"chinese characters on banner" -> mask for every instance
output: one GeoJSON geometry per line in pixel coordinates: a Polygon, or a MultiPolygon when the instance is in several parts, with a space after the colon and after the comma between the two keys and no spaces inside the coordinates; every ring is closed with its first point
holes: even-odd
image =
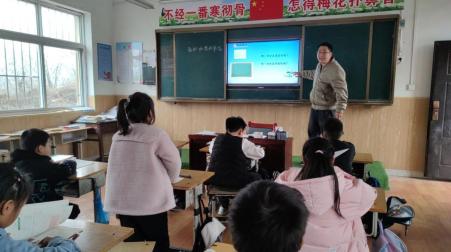
{"type": "Polygon", "coordinates": [[[399,10],[403,9],[405,0],[216,0],[210,1],[202,0],[204,1],[186,2],[177,2],[162,4],[160,20],[160,26],[187,25],[232,22],[274,19],[303,17],[310,16],[333,15],[399,10]]]}

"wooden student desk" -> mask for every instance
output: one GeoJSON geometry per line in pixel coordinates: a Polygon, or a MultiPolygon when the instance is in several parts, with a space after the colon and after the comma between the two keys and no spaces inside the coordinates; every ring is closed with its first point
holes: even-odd
{"type": "MultiPolygon", "coordinates": [[[[89,128],[87,132],[89,134],[97,136],[94,138],[88,138],[84,140],[86,141],[93,141],[98,142],[99,159],[97,160],[102,161],[107,161],[107,153],[105,153],[104,146],[104,136],[108,134],[113,134],[118,131],[118,127],[117,122],[116,120],[103,120],[105,121],[101,121],[94,123],[87,123],[83,122],[83,124],[86,124],[89,128]]],[[[79,149],[77,147],[76,149],[74,144],[74,155],[78,157],[79,156],[78,152],[75,151],[79,149]]]]}
{"type": "MultiPolygon", "coordinates": [[[[73,129],[69,129],[61,127],[51,128],[43,129],[50,135],[50,139],[52,142],[52,148],[51,146],[52,155],[56,155],[56,144],[65,144],[72,143],[74,152],[76,157],[80,157],[78,154],[78,147],[77,143],[79,143],[87,138],[87,133],[90,128],[88,127],[82,127],[73,129]]],[[[21,133],[19,134],[20,131],[8,134],[0,134],[0,136],[5,136],[0,138],[0,147],[2,148],[9,149],[11,153],[16,149],[20,148],[20,139],[21,133]],[[6,136],[8,138],[4,138],[6,136]]]]}
{"type": "Polygon", "coordinates": [[[213,250],[216,252],[236,252],[232,244],[223,243],[217,242],[218,243],[214,243],[211,248],[213,250]]]}
{"type": "Polygon", "coordinates": [[[3,149],[8,150],[11,154],[15,149],[20,148],[20,136],[11,136],[6,134],[4,135],[0,134],[0,149],[3,149]]]}
{"type": "Polygon", "coordinates": [[[155,243],[154,241],[142,241],[140,242],[122,242],[117,245],[108,252],[150,252],[154,249],[155,243]]]}
{"type": "MultiPolygon", "coordinates": [[[[119,129],[117,124],[117,120],[107,120],[103,121],[100,121],[96,123],[84,123],[89,127],[88,134],[95,135],[95,138],[88,138],[84,141],[93,141],[98,142],[99,161],[106,162],[108,159],[108,155],[104,148],[104,139],[105,135],[112,134],[116,133],[119,129]]],[[[179,151],[184,145],[188,144],[188,141],[177,140],[173,140],[174,143],[179,151]]],[[[74,146],[74,155],[79,157],[77,150],[79,149],[74,146]]]]}
{"type": "MultiPolygon", "coordinates": [[[[261,159],[259,167],[267,170],[271,172],[276,170],[280,172],[287,169],[292,166],[292,148],[293,140],[290,136],[287,140],[278,140],[264,139],[250,138],[249,140],[255,144],[264,147],[265,151],[265,157],[261,159]]],[[[205,147],[209,141],[210,141],[216,136],[208,135],[191,134],[189,137],[189,146],[190,168],[198,170],[206,170],[206,153],[208,153],[208,146],[205,152],[198,151],[205,147]]]]}
{"type": "Polygon", "coordinates": [[[63,223],[35,237],[34,239],[39,240],[48,236],[51,237],[64,235],[66,238],[75,233],[79,233],[79,237],[74,242],[80,247],[81,251],[86,252],[106,252],[124,240],[131,236],[134,232],[133,228],[111,225],[92,223],[84,221],[68,219],[63,223]],[[77,232],[80,228],[82,232],[77,232]]]}
{"type": "Polygon", "coordinates": [[[107,163],[103,162],[92,161],[80,160],[76,160],[77,164],[77,166],[76,175],[72,176],[71,179],[78,180],[95,177],[96,175],[101,174],[105,174],[107,169],[107,163]]]}
{"type": "Polygon", "coordinates": [[[95,199],[99,196],[100,190],[96,190],[96,187],[101,187],[105,185],[107,165],[107,163],[101,162],[81,160],[76,159],[77,167],[76,174],[68,179],[74,180],[74,182],[63,188],[63,195],[70,197],[79,197],[83,195],[92,191],[94,196],[93,198],[94,212],[95,222],[98,222],[97,216],[95,213],[102,210],[97,208],[97,204],[94,203],[95,199]]]}
{"type": "Polygon", "coordinates": [[[372,154],[370,153],[356,153],[356,154],[352,162],[353,169],[353,173],[359,178],[363,178],[364,176],[364,169],[366,164],[374,163],[373,162],[372,154]]]}
{"type": "Polygon", "coordinates": [[[353,160],[353,163],[358,164],[365,164],[372,163],[373,161],[372,154],[370,153],[356,153],[353,160]]]}
{"type": "Polygon", "coordinates": [[[182,147],[189,143],[189,141],[183,140],[173,140],[174,145],[180,150],[182,147]]]}
{"type": "MultiPolygon", "coordinates": [[[[182,169],[180,173],[180,177],[185,176],[190,178],[184,178],[178,182],[173,184],[173,188],[179,190],[187,191],[192,190],[194,209],[193,233],[195,236],[195,231],[197,227],[200,223],[200,218],[199,216],[201,211],[197,197],[198,196],[196,188],[197,188],[214,175],[214,172],[205,171],[201,171],[182,169]]],[[[193,242],[195,240],[193,237],[193,242]]]]}
{"type": "Polygon", "coordinates": [[[372,212],[372,232],[367,235],[374,237],[378,236],[377,235],[378,225],[377,220],[378,222],[378,214],[381,213],[386,213],[387,211],[386,201],[385,197],[385,193],[384,189],[380,188],[375,188],[377,192],[377,197],[373,205],[370,209],[369,211],[372,212]]]}

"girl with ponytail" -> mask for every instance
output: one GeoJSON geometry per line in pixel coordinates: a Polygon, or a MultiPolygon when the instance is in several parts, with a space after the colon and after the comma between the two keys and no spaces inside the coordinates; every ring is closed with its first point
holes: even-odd
{"type": "Polygon", "coordinates": [[[310,213],[301,251],[351,251],[356,252],[369,251],[366,237],[361,218],[372,206],[377,195],[375,189],[345,172],[338,167],[334,165],[334,150],[332,146],[325,138],[311,138],[303,145],[302,154],[304,165],[301,169],[292,168],[280,174],[276,181],[298,190],[302,193],[305,199],[305,203],[310,213]]]}
{"type": "Polygon", "coordinates": [[[151,98],[146,94],[138,92],[128,96],[130,98],[119,100],[117,116],[119,130],[113,137],[109,158],[106,185],[105,211],[116,214],[122,226],[134,228],[134,234],[125,241],[157,241],[153,251],[169,251],[169,241],[167,211],[175,207],[172,183],[179,177],[181,162],[178,150],[166,132],[154,126],[155,118],[154,104],[151,98]]]}

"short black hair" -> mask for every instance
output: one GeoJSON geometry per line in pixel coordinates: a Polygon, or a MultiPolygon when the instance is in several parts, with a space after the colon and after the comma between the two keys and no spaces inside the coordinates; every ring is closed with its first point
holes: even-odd
{"type": "Polygon", "coordinates": [[[309,213],[304,203],[304,199],[302,195],[298,190],[270,181],[263,180],[251,183],[239,192],[232,202],[228,218],[231,230],[232,239],[235,249],[239,252],[273,252],[277,251],[292,252],[298,252],[301,246],[302,238],[304,234],[309,213]]]}
{"type": "Polygon", "coordinates": [[[16,207],[26,202],[28,198],[32,191],[32,188],[29,177],[24,174],[15,168],[12,164],[8,163],[7,165],[3,164],[0,170],[0,204],[3,205],[3,203],[10,200],[14,200],[16,207]]]}
{"type": "Polygon", "coordinates": [[[331,44],[328,42],[323,42],[319,44],[317,48],[319,49],[321,46],[325,46],[326,47],[333,53],[333,48],[332,44],[331,44]]]}
{"type": "Polygon", "coordinates": [[[244,130],[247,126],[246,122],[240,117],[228,117],[226,120],[226,128],[227,132],[235,132],[241,129],[243,129],[244,130]]]}
{"type": "Polygon", "coordinates": [[[26,130],[22,133],[21,138],[21,145],[22,149],[29,151],[35,151],[37,147],[41,145],[45,146],[46,145],[49,138],[50,137],[48,133],[40,129],[32,128],[33,129],[26,130]]]}
{"type": "Polygon", "coordinates": [[[342,136],[343,132],[343,126],[342,121],[336,118],[330,118],[325,122],[323,130],[323,135],[327,138],[331,140],[337,140],[342,136]]]}

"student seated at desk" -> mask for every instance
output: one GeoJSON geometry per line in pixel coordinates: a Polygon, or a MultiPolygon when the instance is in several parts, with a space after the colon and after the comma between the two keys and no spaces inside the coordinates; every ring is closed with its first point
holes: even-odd
{"type": "Polygon", "coordinates": [[[367,240],[361,218],[372,206],[377,195],[375,189],[362,181],[353,177],[336,166],[333,166],[333,160],[334,150],[331,144],[324,138],[311,138],[304,144],[302,152],[304,163],[303,169],[292,168],[280,174],[276,181],[277,182],[299,190],[304,196],[306,205],[310,213],[301,251],[353,251],[358,252],[369,251],[367,240]]]}
{"type": "MultiPolygon", "coordinates": [[[[34,185],[34,190],[32,196],[28,199],[28,203],[35,203],[62,200],[64,197],[57,193],[57,184],[68,180],[68,178],[76,173],[76,165],[75,161],[71,160],[64,161],[63,163],[57,163],[53,162],[50,156],[51,152],[51,143],[49,134],[41,129],[34,129],[25,130],[21,136],[21,145],[22,149],[15,150],[12,154],[12,163],[20,170],[30,175],[34,185]]],[[[69,219],[74,219],[79,215],[80,211],[78,204],[69,203],[73,206],[69,219]]]]}
{"type": "Polygon", "coordinates": [[[106,191],[105,210],[111,213],[115,213],[120,221],[121,226],[134,228],[134,234],[125,241],[156,241],[153,251],[169,251],[168,216],[167,211],[175,207],[172,183],[179,177],[181,166],[180,156],[176,147],[166,132],[154,126],[155,118],[154,104],[151,98],[146,94],[138,92],[128,96],[130,97],[119,101],[117,117],[120,130],[114,134],[110,151],[106,181],[106,191]]]}
{"type": "Polygon", "coordinates": [[[209,147],[211,155],[209,166],[209,170],[215,172],[215,174],[210,181],[210,184],[230,188],[239,189],[254,181],[261,179],[260,174],[251,171],[253,160],[258,160],[264,157],[265,153],[263,148],[256,145],[245,138],[245,130],[247,126],[244,120],[240,117],[230,117],[226,119],[226,134],[222,134],[213,139],[209,147]]]}
{"type": "Polygon", "coordinates": [[[229,215],[229,221],[233,243],[235,248],[238,252],[275,252],[279,251],[288,252],[298,252],[301,246],[309,213],[304,203],[304,199],[301,193],[295,189],[269,181],[258,181],[252,183],[240,191],[234,199],[229,215]]]}
{"type": "Polygon", "coordinates": [[[13,224],[32,191],[31,185],[27,177],[17,170],[12,167],[3,167],[0,170],[0,251],[5,252],[79,252],[80,250],[72,240],[67,240],[60,237],[47,238],[38,245],[35,245],[25,240],[13,240],[6,231],[5,228],[13,224]]]}
{"type": "Polygon", "coordinates": [[[322,136],[328,140],[332,145],[335,151],[347,150],[339,156],[334,160],[334,165],[340,167],[344,171],[352,175],[352,162],[354,158],[355,154],[355,147],[352,143],[344,141],[339,140],[343,133],[343,124],[339,119],[335,118],[329,118],[326,122],[323,129],[322,136]]]}
{"type": "MultiPolygon", "coordinates": [[[[225,187],[231,189],[240,189],[252,182],[263,178],[259,173],[252,171],[253,163],[264,157],[265,153],[263,148],[256,145],[245,138],[245,130],[247,126],[244,120],[240,117],[230,117],[226,119],[226,134],[222,134],[213,139],[209,147],[210,157],[209,170],[215,172],[215,175],[207,182],[212,185],[225,187]]],[[[218,212],[219,215],[224,215],[227,211],[229,204],[228,198],[223,197],[219,199],[221,205],[218,212]]]]}

